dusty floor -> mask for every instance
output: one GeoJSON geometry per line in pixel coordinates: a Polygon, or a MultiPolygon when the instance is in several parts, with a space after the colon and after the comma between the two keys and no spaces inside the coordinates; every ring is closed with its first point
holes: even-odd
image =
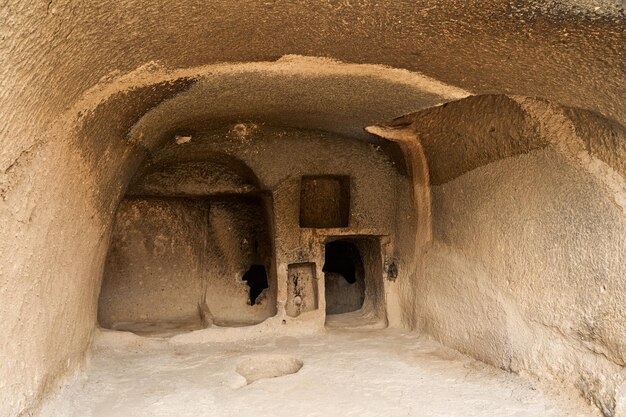
{"type": "Polygon", "coordinates": [[[116,346],[108,343],[96,347],[85,375],[75,382],[63,388],[57,397],[44,406],[40,417],[129,417],[266,416],[464,416],[524,417],[529,416],[592,416],[594,412],[578,398],[547,392],[518,376],[487,366],[431,341],[397,330],[355,331],[333,330],[324,335],[303,338],[285,337],[245,343],[173,346],[162,339],[146,339],[138,344],[116,346]],[[269,353],[275,361],[278,355],[286,355],[287,361],[300,361],[304,364],[297,373],[275,378],[257,380],[249,384],[236,371],[237,367],[255,368],[254,354],[266,361],[269,353]]]}

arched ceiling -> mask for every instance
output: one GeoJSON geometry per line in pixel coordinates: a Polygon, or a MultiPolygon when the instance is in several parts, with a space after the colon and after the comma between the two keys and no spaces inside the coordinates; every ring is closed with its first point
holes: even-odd
{"type": "Polygon", "coordinates": [[[417,110],[434,106],[468,96],[468,92],[451,87],[416,73],[379,66],[347,64],[326,59],[290,56],[274,62],[207,66],[197,70],[193,85],[153,107],[137,122],[130,133],[130,140],[150,149],[177,132],[190,132],[209,129],[226,123],[255,122],[305,129],[316,129],[367,140],[377,139],[363,130],[366,126],[417,110]]]}

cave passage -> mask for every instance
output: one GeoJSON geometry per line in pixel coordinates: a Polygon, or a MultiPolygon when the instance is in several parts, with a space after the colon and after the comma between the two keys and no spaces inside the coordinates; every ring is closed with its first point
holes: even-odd
{"type": "Polygon", "coordinates": [[[355,244],[346,240],[336,240],[325,244],[325,262],[323,268],[325,275],[326,314],[339,314],[359,310],[363,305],[365,294],[365,281],[364,277],[365,273],[360,252],[355,244]]]}

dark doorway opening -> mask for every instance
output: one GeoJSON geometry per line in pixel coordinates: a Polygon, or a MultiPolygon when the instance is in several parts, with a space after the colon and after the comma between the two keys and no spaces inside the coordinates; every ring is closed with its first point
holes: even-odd
{"type": "Polygon", "coordinates": [[[264,289],[269,288],[267,273],[266,269],[264,265],[251,265],[249,269],[243,274],[242,280],[246,281],[250,289],[249,296],[249,301],[250,305],[255,305],[259,296],[263,291],[264,289]]]}
{"type": "Polygon", "coordinates": [[[358,310],[363,306],[365,295],[365,274],[362,257],[356,245],[348,240],[336,240],[325,244],[325,263],[322,270],[325,274],[325,287],[326,309],[326,314],[340,314],[358,310]]]}

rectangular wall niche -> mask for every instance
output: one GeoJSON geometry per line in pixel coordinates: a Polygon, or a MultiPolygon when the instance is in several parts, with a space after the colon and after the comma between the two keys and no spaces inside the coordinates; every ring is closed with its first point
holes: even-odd
{"type": "Polygon", "coordinates": [[[303,176],[301,180],[300,209],[300,227],[315,228],[323,228],[348,227],[349,223],[350,209],[350,177],[346,176],[303,176]]]}
{"type": "Polygon", "coordinates": [[[287,314],[291,317],[296,317],[304,312],[318,309],[318,297],[316,277],[316,263],[300,263],[298,264],[290,264],[288,267],[288,297],[286,307],[287,314]]]}

